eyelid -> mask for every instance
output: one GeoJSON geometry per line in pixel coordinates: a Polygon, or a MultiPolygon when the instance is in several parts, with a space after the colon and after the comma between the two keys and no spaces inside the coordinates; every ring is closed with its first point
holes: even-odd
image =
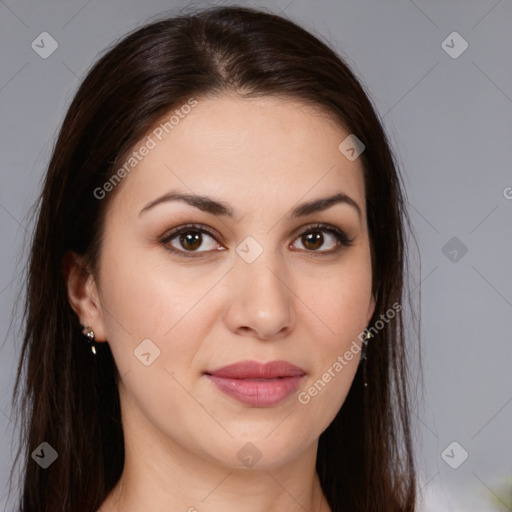
{"type": "Polygon", "coordinates": [[[207,225],[192,223],[185,223],[187,224],[180,225],[173,229],[169,230],[161,237],[163,240],[167,240],[171,239],[176,235],[188,230],[193,231],[205,232],[211,236],[215,238],[221,236],[214,230],[207,225]]]}
{"type": "Polygon", "coordinates": [[[294,234],[295,238],[302,235],[307,232],[317,230],[332,232],[341,236],[345,238],[346,242],[349,243],[353,242],[354,238],[351,239],[344,230],[334,225],[328,223],[322,222],[318,222],[316,223],[309,223],[302,226],[294,230],[294,234]]]}

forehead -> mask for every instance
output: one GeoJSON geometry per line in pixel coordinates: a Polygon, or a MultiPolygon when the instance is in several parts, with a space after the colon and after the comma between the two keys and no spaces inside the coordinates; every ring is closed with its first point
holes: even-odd
{"type": "MultiPolygon", "coordinates": [[[[130,158],[138,160],[123,181],[114,202],[118,201],[128,208],[150,201],[158,195],[171,191],[215,197],[233,205],[236,218],[255,209],[268,208],[275,211],[290,207],[294,202],[333,194],[338,191],[349,195],[364,207],[364,185],[362,167],[359,159],[350,162],[337,148],[350,133],[320,110],[291,99],[275,97],[246,98],[224,96],[218,97],[196,98],[194,107],[180,109],[179,105],[157,122],[151,131],[132,150],[138,154],[130,158]],[[152,149],[140,151],[145,146],[152,149]]],[[[194,103],[184,101],[183,105],[194,103]]]]}

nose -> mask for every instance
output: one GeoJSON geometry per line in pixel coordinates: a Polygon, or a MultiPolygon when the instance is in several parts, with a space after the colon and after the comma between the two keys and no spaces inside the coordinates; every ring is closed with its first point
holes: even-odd
{"type": "Polygon", "coordinates": [[[278,339],[288,335],[294,329],[295,313],[293,301],[294,297],[290,280],[282,262],[278,257],[273,257],[270,250],[264,250],[258,258],[250,264],[236,254],[233,270],[229,273],[229,289],[228,305],[225,311],[225,323],[231,331],[239,335],[248,336],[264,340],[278,339]]]}

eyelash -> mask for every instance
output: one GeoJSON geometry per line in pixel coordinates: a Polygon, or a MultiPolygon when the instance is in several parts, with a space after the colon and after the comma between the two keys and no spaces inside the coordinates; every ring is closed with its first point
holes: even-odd
{"type": "MultiPolygon", "coordinates": [[[[191,251],[179,250],[167,244],[182,233],[195,232],[205,233],[216,240],[216,234],[206,226],[192,223],[184,225],[174,229],[163,236],[158,242],[167,250],[182,257],[200,257],[202,253],[207,253],[211,251],[191,251]]],[[[317,253],[320,255],[330,255],[338,253],[344,248],[352,245],[354,240],[349,238],[342,230],[328,224],[320,223],[309,226],[298,235],[295,240],[310,232],[321,231],[327,232],[335,236],[339,244],[335,249],[324,251],[306,250],[306,252],[313,253],[317,253]]]]}

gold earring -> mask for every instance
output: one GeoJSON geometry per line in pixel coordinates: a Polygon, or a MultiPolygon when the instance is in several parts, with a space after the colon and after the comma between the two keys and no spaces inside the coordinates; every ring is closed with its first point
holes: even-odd
{"type": "Polygon", "coordinates": [[[366,388],[368,387],[366,371],[367,349],[368,342],[369,340],[372,336],[369,330],[368,331],[367,329],[365,338],[362,341],[361,359],[363,366],[363,379],[364,387],[366,388]]]}
{"type": "Polygon", "coordinates": [[[82,325],[82,331],[84,335],[88,338],[88,343],[91,349],[91,352],[95,355],[97,354],[96,350],[95,337],[94,332],[90,326],[88,326],[82,325]]]}

